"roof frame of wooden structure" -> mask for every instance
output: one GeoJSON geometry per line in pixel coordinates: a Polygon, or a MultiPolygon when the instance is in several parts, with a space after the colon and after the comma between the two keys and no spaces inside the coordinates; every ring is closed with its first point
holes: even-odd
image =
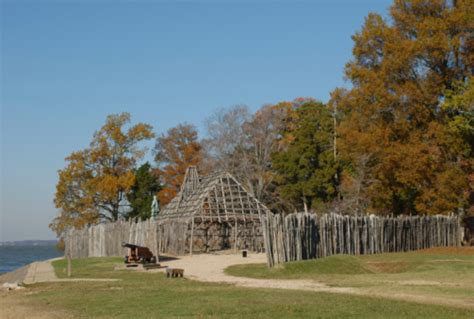
{"type": "Polygon", "coordinates": [[[261,215],[265,214],[269,211],[267,207],[261,203],[238,182],[231,174],[226,172],[220,173],[216,173],[200,178],[196,166],[190,166],[187,170],[179,194],[167,205],[162,210],[157,216],[158,220],[177,219],[188,222],[197,217],[202,220],[214,220],[219,222],[239,219],[244,221],[249,220],[259,220],[261,215]]]}

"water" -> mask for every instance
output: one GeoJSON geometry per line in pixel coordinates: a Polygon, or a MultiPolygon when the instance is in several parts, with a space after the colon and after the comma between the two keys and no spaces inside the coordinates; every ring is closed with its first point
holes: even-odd
{"type": "Polygon", "coordinates": [[[0,273],[9,272],[19,268],[35,261],[45,260],[62,256],[63,252],[57,250],[54,245],[49,245],[47,246],[0,246],[0,273]]]}

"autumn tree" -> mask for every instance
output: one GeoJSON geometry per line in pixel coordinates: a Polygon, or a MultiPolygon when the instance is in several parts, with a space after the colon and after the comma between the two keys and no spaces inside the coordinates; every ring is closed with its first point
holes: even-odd
{"type": "Polygon", "coordinates": [[[361,31],[354,36],[353,60],[346,65],[346,75],[354,87],[345,92],[339,91],[335,96],[340,110],[344,117],[337,130],[340,137],[340,155],[351,163],[351,169],[346,172],[346,176],[362,186],[353,188],[364,194],[370,212],[408,214],[420,213],[427,214],[446,213],[463,207],[466,203],[462,198],[468,184],[466,171],[455,156],[447,156],[449,151],[443,141],[446,122],[442,107],[447,91],[452,90],[459,82],[466,83],[473,70],[474,61],[473,16],[473,1],[448,1],[396,0],[390,10],[390,21],[386,21],[378,14],[369,14],[361,31]]]}
{"type": "Polygon", "coordinates": [[[127,195],[127,199],[131,207],[131,211],[127,213],[127,217],[140,217],[143,219],[151,218],[151,206],[153,201],[153,197],[161,190],[161,186],[157,177],[154,173],[151,165],[147,162],[139,167],[135,172],[135,181],[128,194],[127,195]]]}
{"type": "Polygon", "coordinates": [[[151,125],[142,123],[126,128],[130,123],[132,117],[127,113],[108,116],[105,125],[95,133],[89,147],[79,151],[74,152],[66,158],[67,166],[59,172],[59,180],[57,184],[54,202],[56,206],[60,211],[59,216],[54,219],[50,226],[60,237],[69,227],[81,228],[89,224],[94,224],[104,220],[116,221],[120,215],[125,213],[128,208],[126,197],[131,190],[135,182],[134,170],[138,161],[144,156],[146,150],[140,143],[154,137],[151,125]]]}
{"type": "Polygon", "coordinates": [[[166,134],[163,134],[157,138],[155,149],[155,160],[157,164],[156,173],[159,177],[163,187],[158,194],[159,201],[161,205],[165,205],[171,201],[179,191],[184,178],[185,173],[188,166],[199,166],[202,161],[202,146],[198,139],[198,134],[194,125],[185,124],[181,124],[168,130],[166,134]]]}
{"type": "Polygon", "coordinates": [[[297,209],[306,211],[320,207],[325,203],[332,201],[337,192],[337,187],[335,177],[338,170],[338,165],[334,157],[333,148],[333,121],[328,108],[322,103],[311,101],[301,105],[291,114],[290,125],[283,132],[282,138],[287,144],[285,149],[273,155],[272,167],[276,172],[276,176],[281,195],[292,202],[297,209]]]}
{"type": "Polygon", "coordinates": [[[347,101],[347,91],[342,89],[337,89],[332,93],[329,105],[332,114],[334,127],[334,139],[333,150],[341,165],[342,170],[338,177],[339,191],[339,199],[333,203],[334,210],[347,214],[352,214],[356,215],[363,214],[367,211],[370,206],[370,198],[369,193],[371,185],[376,182],[371,169],[376,154],[375,150],[378,146],[369,133],[361,130],[353,130],[349,132],[345,125],[350,124],[345,122],[341,125],[337,125],[343,120],[347,120],[350,109],[342,107],[347,101]]]}

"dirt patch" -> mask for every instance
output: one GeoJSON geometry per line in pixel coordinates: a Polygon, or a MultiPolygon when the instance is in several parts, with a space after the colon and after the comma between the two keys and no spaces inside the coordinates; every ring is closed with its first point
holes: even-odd
{"type": "Polygon", "coordinates": [[[73,315],[60,311],[53,311],[47,308],[47,306],[33,303],[25,297],[32,293],[26,292],[14,292],[0,292],[0,318],[5,319],[46,319],[53,318],[63,319],[73,318],[73,315]]]}

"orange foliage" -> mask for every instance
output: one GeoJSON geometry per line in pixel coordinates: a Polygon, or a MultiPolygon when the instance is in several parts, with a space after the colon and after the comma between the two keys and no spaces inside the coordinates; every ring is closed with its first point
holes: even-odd
{"type": "Polygon", "coordinates": [[[161,135],[157,140],[155,148],[156,155],[155,157],[158,167],[155,172],[162,182],[164,186],[162,190],[157,194],[161,205],[166,205],[176,196],[182,184],[187,167],[192,165],[197,166],[201,163],[203,158],[201,145],[198,140],[197,132],[193,125],[182,124],[168,130],[166,135],[161,135]]]}
{"type": "Polygon", "coordinates": [[[339,90],[333,93],[332,103],[338,106],[339,117],[343,119],[338,128],[340,155],[351,163],[349,172],[364,185],[364,194],[375,212],[438,214],[452,212],[466,204],[466,192],[469,187],[467,177],[469,173],[462,164],[469,156],[447,144],[460,145],[464,143],[458,139],[455,143],[445,143],[446,123],[449,117],[441,110],[447,88],[454,88],[458,81],[466,83],[471,73],[469,66],[474,65],[474,54],[471,30],[474,22],[469,12],[474,12],[473,1],[456,1],[452,6],[443,0],[426,1],[418,0],[396,0],[390,10],[393,23],[389,23],[377,14],[369,14],[361,31],[354,35],[353,60],[346,66],[346,74],[353,84],[353,88],[347,91],[339,90]]]}

